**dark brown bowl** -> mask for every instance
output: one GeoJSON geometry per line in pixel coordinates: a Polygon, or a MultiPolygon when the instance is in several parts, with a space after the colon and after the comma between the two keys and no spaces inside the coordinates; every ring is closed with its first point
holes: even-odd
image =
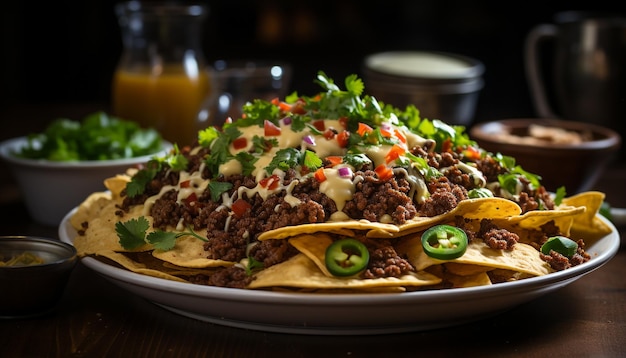
{"type": "Polygon", "coordinates": [[[493,153],[501,153],[515,158],[517,163],[525,170],[541,176],[541,182],[549,191],[554,191],[561,186],[565,186],[568,195],[574,194],[591,189],[608,164],[613,160],[621,144],[621,138],[619,134],[610,129],[600,126],[582,122],[559,120],[561,119],[520,118],[522,119],[507,119],[476,124],[470,130],[470,136],[483,148],[493,153]],[[560,128],[587,136],[586,140],[579,144],[557,143],[540,143],[536,144],[514,143],[509,139],[502,138],[501,134],[508,132],[521,136],[526,136],[532,123],[548,127],[560,128]]]}
{"type": "Polygon", "coordinates": [[[43,260],[43,263],[28,265],[0,265],[0,285],[2,292],[0,296],[0,318],[14,318],[34,316],[46,313],[54,309],[62,295],[72,270],[77,262],[77,252],[73,246],[58,240],[25,236],[0,236],[0,261],[7,262],[19,255],[26,253],[32,254],[43,260]]]}

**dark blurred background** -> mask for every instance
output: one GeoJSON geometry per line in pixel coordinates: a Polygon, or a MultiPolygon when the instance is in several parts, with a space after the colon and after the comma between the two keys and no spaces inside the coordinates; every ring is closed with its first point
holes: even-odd
{"type": "MultiPolygon", "coordinates": [[[[387,0],[383,1],[333,0],[300,1],[270,0],[261,1],[241,0],[207,0],[210,9],[203,36],[206,60],[245,58],[287,60],[295,66],[292,88],[303,94],[314,94],[319,88],[313,82],[316,72],[321,69],[338,82],[351,73],[361,74],[362,60],[369,53],[391,50],[427,50],[446,51],[473,57],[483,62],[486,68],[485,85],[480,95],[475,120],[481,121],[509,117],[534,116],[523,68],[523,41],[530,29],[537,24],[552,22],[555,12],[566,10],[584,10],[624,12],[626,7],[623,1],[541,2],[442,0],[387,0]]],[[[4,3],[2,8],[1,104],[6,117],[6,108],[25,107],[46,103],[100,103],[106,107],[110,99],[110,81],[122,48],[119,28],[113,10],[115,0],[72,1],[64,0],[37,2],[11,1],[4,3]]],[[[7,124],[10,118],[1,118],[7,124]]]]}

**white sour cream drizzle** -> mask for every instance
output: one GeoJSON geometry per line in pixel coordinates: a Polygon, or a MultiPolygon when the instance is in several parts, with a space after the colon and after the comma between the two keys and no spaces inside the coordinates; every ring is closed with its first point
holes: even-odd
{"type": "MultiPolygon", "coordinates": [[[[307,127],[301,131],[294,131],[290,125],[280,122],[281,135],[265,138],[278,140],[279,145],[260,155],[255,155],[254,169],[252,173],[258,184],[253,189],[242,186],[231,195],[222,193],[222,203],[216,210],[230,209],[235,201],[245,195],[250,198],[258,193],[265,201],[271,194],[286,191],[285,201],[294,208],[302,202],[291,194],[295,186],[301,181],[310,177],[312,173],[293,180],[287,185],[283,184],[285,172],[276,168],[272,174],[278,176],[278,185],[265,187],[260,182],[271,175],[264,171],[281,148],[295,148],[312,150],[321,158],[332,156],[344,156],[346,152],[335,138],[327,139],[322,135],[317,134],[307,127]],[[305,141],[304,136],[312,136],[312,143],[305,141]]],[[[341,221],[351,219],[342,211],[347,201],[351,200],[356,190],[356,184],[364,179],[360,176],[341,176],[338,169],[343,166],[353,168],[346,164],[341,164],[331,168],[322,168],[326,180],[320,183],[320,191],[336,203],[337,210],[328,221],[341,221]]],[[[181,203],[193,193],[198,197],[207,189],[210,181],[201,177],[204,163],[197,172],[189,173],[181,170],[179,184],[164,186],[159,193],[147,199],[144,205],[143,214],[148,215],[156,200],[170,190],[178,190],[177,203],[181,203]],[[181,183],[189,182],[182,187],[181,183]]],[[[410,197],[418,203],[424,202],[429,195],[424,178],[415,167],[410,167],[408,171],[404,168],[394,167],[395,174],[401,172],[411,185],[410,197]]],[[[385,123],[386,128],[390,129],[400,146],[405,150],[426,144],[429,140],[411,132],[404,127],[399,127],[391,123],[385,123]],[[396,136],[399,131],[403,134],[403,140],[396,136]]],[[[248,152],[253,149],[253,140],[255,136],[264,137],[264,129],[261,125],[260,126],[238,127],[242,137],[246,138],[245,145],[236,149],[231,142],[229,150],[232,155],[244,151],[248,152]]],[[[393,145],[385,144],[383,145],[362,146],[358,148],[371,159],[375,167],[382,164],[393,167],[395,163],[386,163],[386,157],[393,145]]],[[[226,176],[241,174],[243,170],[242,164],[235,158],[219,165],[219,172],[226,176]]],[[[461,163],[458,168],[471,176],[477,186],[485,187],[483,175],[474,167],[461,163]]],[[[344,130],[339,120],[324,120],[324,127],[339,132],[344,130]]],[[[382,222],[392,222],[390,215],[380,218],[382,222]]],[[[229,230],[230,216],[225,225],[225,230],[229,230]]],[[[191,153],[197,153],[201,147],[195,147],[191,153]]],[[[402,155],[400,159],[407,160],[402,155]]]]}

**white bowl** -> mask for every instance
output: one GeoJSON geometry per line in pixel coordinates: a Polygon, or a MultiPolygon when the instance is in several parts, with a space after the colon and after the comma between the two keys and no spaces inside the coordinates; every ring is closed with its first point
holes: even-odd
{"type": "Polygon", "coordinates": [[[93,192],[106,190],[103,183],[106,178],[125,173],[128,168],[147,162],[155,156],[163,156],[172,147],[171,143],[164,141],[162,150],[154,154],[126,159],[85,161],[75,162],[57,162],[46,160],[27,159],[18,157],[12,154],[27,144],[27,137],[19,137],[0,142],[0,156],[7,164],[17,182],[32,219],[44,225],[57,226],[68,211],[79,204],[93,192]]]}

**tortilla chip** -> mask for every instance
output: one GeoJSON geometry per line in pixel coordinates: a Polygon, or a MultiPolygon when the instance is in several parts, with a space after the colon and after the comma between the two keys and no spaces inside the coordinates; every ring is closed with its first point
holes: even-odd
{"type": "Polygon", "coordinates": [[[421,235],[415,235],[398,245],[398,253],[402,253],[406,254],[409,261],[419,271],[423,270],[431,266],[452,262],[463,264],[486,266],[492,268],[501,268],[530,274],[534,276],[540,276],[545,275],[553,271],[547,263],[540,258],[538,251],[531,246],[526,244],[520,243],[515,244],[512,250],[501,250],[491,249],[482,241],[470,243],[464,255],[456,259],[445,261],[432,258],[424,252],[421,242],[421,235]]]}
{"type": "Polygon", "coordinates": [[[104,180],[104,184],[106,188],[110,191],[114,200],[120,198],[121,198],[121,192],[125,189],[127,184],[131,181],[131,175],[117,175],[114,177],[108,178],[104,180]]]}
{"type": "MultiPolygon", "coordinates": [[[[167,251],[157,250],[153,250],[153,256],[163,261],[168,262],[177,266],[189,268],[204,268],[211,267],[232,266],[234,262],[210,259],[206,257],[208,253],[204,250],[203,241],[191,236],[184,236],[177,239],[176,243],[173,249],[167,251]]],[[[197,234],[202,235],[201,233],[197,232],[197,234]]]]}
{"type": "Polygon", "coordinates": [[[256,275],[256,279],[249,284],[248,288],[253,289],[272,287],[286,287],[336,289],[363,289],[387,287],[412,286],[424,286],[433,285],[441,282],[441,279],[424,271],[410,274],[397,278],[391,277],[387,278],[363,279],[351,277],[347,278],[329,277],[324,274],[313,261],[303,254],[298,254],[288,260],[261,271],[256,275]]]}
{"type": "Polygon", "coordinates": [[[597,191],[588,191],[563,199],[563,205],[576,206],[584,206],[588,209],[582,214],[577,216],[573,222],[571,230],[572,234],[584,238],[587,245],[591,245],[597,240],[611,233],[612,229],[605,221],[600,218],[598,213],[605,199],[605,194],[597,191]]]}
{"type": "Polygon", "coordinates": [[[445,281],[451,283],[453,288],[475,287],[480,286],[484,286],[493,285],[487,273],[485,272],[480,272],[475,274],[467,275],[459,275],[448,273],[445,276],[445,281]]]}
{"type": "MultiPolygon", "coordinates": [[[[89,221],[89,226],[85,229],[83,235],[78,235],[73,242],[78,252],[79,256],[83,256],[91,254],[97,254],[103,251],[110,251],[122,252],[131,251],[125,249],[120,245],[115,226],[119,218],[116,214],[117,210],[116,202],[112,201],[99,210],[89,221]]],[[[124,216],[124,220],[128,220],[142,216],[142,210],[141,206],[137,206],[124,216]]],[[[146,244],[132,251],[146,251],[152,249],[152,245],[146,244]]],[[[152,226],[152,217],[146,216],[150,224],[150,229],[152,226]]]]}
{"type": "Polygon", "coordinates": [[[285,239],[300,234],[310,234],[322,232],[329,233],[333,233],[346,236],[350,236],[353,230],[382,230],[386,232],[398,232],[399,229],[397,225],[374,222],[366,220],[350,220],[352,221],[332,222],[316,223],[288,226],[264,232],[259,235],[258,240],[261,241],[269,239],[285,239]]]}
{"type": "Polygon", "coordinates": [[[328,270],[325,263],[325,253],[327,248],[333,243],[333,239],[327,234],[323,233],[319,233],[315,235],[299,235],[289,239],[289,243],[312,260],[324,274],[329,277],[335,277],[328,270]]]}
{"type": "Polygon", "coordinates": [[[455,208],[446,213],[433,217],[426,218],[424,217],[416,218],[404,224],[398,226],[399,231],[393,232],[379,228],[375,228],[367,233],[367,237],[374,238],[388,238],[401,236],[422,231],[432,226],[448,221],[456,216],[461,216],[468,219],[497,218],[506,218],[518,216],[521,212],[519,205],[512,201],[501,198],[479,198],[477,199],[471,199],[460,201],[455,208]]]}
{"type": "Polygon", "coordinates": [[[102,250],[97,253],[97,256],[105,257],[117,263],[128,270],[137,273],[159,278],[166,279],[174,281],[183,282],[188,282],[188,281],[176,276],[168,274],[162,270],[148,267],[144,264],[133,260],[121,253],[116,252],[109,250],[102,250]]]}

